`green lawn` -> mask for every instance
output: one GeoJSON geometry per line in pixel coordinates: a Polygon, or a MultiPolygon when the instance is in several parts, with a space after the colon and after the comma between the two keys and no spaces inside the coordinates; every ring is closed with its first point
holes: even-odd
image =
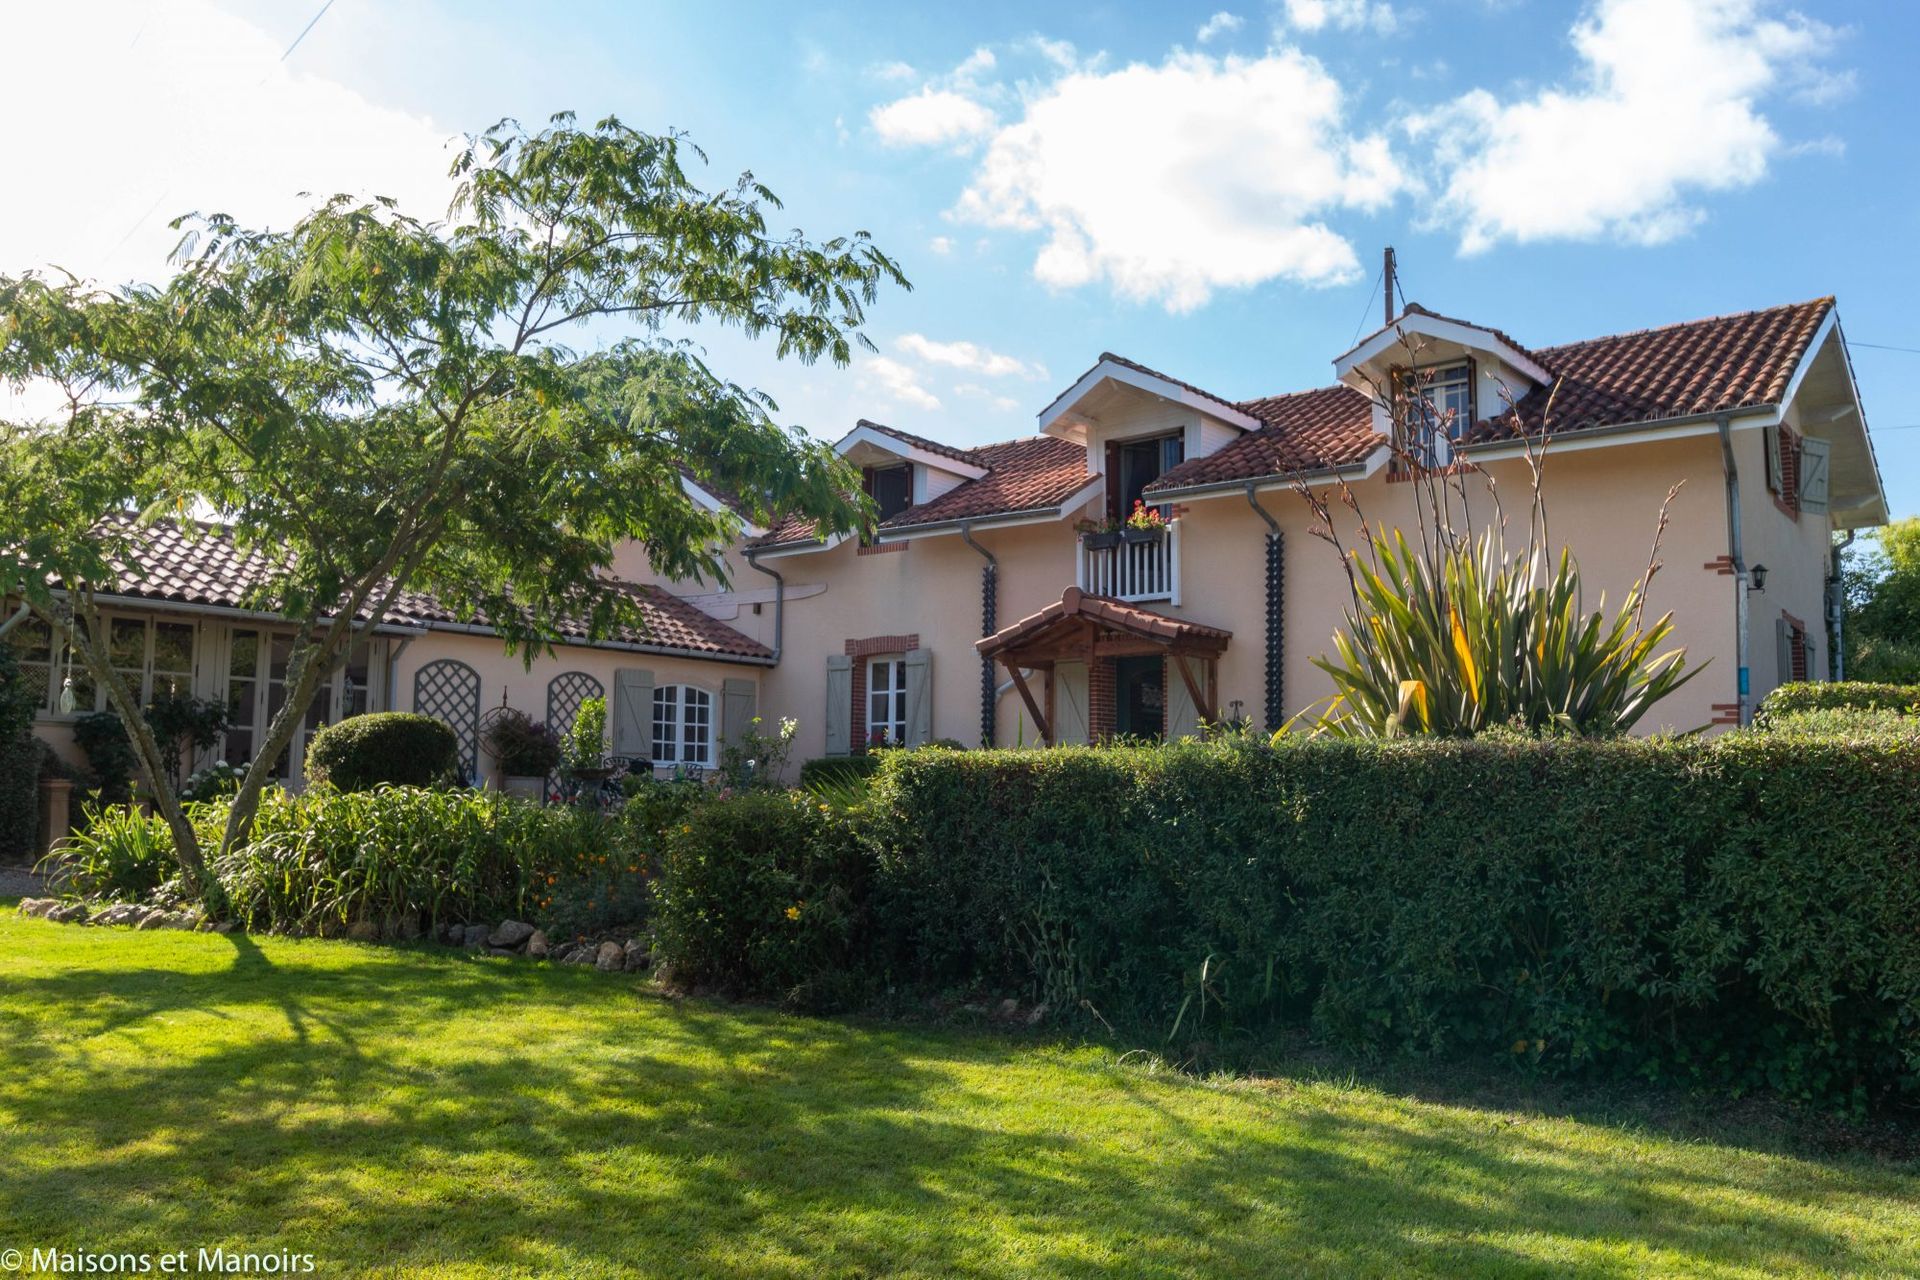
{"type": "Polygon", "coordinates": [[[21,919],[0,905],[0,1247],[62,1246],[151,1252],[205,1246],[314,1253],[320,1275],[1383,1275],[1920,1275],[1920,1168],[1865,1156],[1815,1158],[1562,1116],[1433,1103],[1358,1086],[1296,1081],[1204,1083],[1115,1063],[1114,1055],[974,1032],[879,1028],[655,997],[637,979],[495,959],[327,942],[84,929],[21,919]]]}

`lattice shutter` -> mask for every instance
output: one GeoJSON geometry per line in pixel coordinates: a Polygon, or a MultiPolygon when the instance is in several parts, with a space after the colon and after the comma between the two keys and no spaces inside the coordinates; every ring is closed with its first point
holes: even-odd
{"type": "Polygon", "coordinates": [[[550,681],[547,693],[546,723],[551,733],[563,738],[571,729],[581,706],[589,698],[604,697],[604,687],[598,679],[586,673],[574,671],[560,674],[550,681]]]}
{"type": "Polygon", "coordinates": [[[441,659],[425,665],[415,673],[413,708],[416,713],[432,716],[449,725],[456,735],[462,764],[469,782],[477,777],[478,723],[481,703],[480,676],[471,666],[453,659],[441,659]]]}

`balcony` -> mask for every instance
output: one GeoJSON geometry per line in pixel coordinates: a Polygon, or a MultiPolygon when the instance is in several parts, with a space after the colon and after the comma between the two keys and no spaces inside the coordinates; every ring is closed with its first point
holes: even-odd
{"type": "Polygon", "coordinates": [[[1170,522],[1165,530],[1146,535],[1081,533],[1078,545],[1077,584],[1082,591],[1131,603],[1166,601],[1177,606],[1180,602],[1180,520],[1170,522]]]}

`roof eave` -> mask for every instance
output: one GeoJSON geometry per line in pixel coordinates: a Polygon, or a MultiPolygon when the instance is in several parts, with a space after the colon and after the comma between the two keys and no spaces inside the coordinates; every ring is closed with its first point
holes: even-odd
{"type": "Polygon", "coordinates": [[[952,518],[919,524],[879,529],[875,540],[881,543],[905,542],[921,537],[954,534],[963,528],[986,529],[1058,522],[1098,495],[1103,489],[1104,479],[1096,478],[1059,503],[985,515],[952,518]]]}
{"type": "Polygon", "coordinates": [[[1113,381],[1195,410],[1246,431],[1258,430],[1264,424],[1257,418],[1229,402],[1115,360],[1103,358],[1037,415],[1038,430],[1043,434],[1056,435],[1073,408],[1103,381],[1113,381]]]}

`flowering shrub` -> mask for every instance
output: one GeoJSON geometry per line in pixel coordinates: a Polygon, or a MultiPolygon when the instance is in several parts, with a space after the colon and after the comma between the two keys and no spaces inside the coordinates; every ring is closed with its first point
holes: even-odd
{"type": "Polygon", "coordinates": [[[1136,499],[1132,510],[1124,522],[1126,528],[1137,531],[1160,531],[1166,529],[1166,522],[1158,507],[1148,506],[1142,499],[1136,499]]]}

